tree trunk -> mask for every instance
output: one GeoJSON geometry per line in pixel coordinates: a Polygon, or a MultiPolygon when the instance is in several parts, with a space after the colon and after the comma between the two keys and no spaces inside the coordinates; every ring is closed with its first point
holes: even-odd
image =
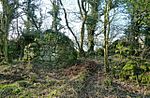
{"type": "Polygon", "coordinates": [[[84,19],[82,23],[82,25],[80,33],[81,33],[80,36],[80,45],[79,56],[84,57],[84,51],[83,47],[84,41],[84,35],[85,25],[84,27],[85,23],[86,20],[84,19]]]}
{"type": "Polygon", "coordinates": [[[93,53],[94,51],[94,46],[95,46],[94,42],[94,38],[95,30],[97,25],[98,19],[98,14],[99,0],[95,0],[92,2],[88,1],[90,2],[88,2],[91,7],[90,8],[91,11],[87,17],[87,25],[88,39],[88,52],[93,53]]]}
{"type": "Polygon", "coordinates": [[[109,71],[109,67],[108,58],[108,36],[107,32],[108,34],[107,29],[107,16],[105,14],[104,18],[105,16],[104,29],[104,64],[106,73],[110,72],[109,71]]]}
{"type": "Polygon", "coordinates": [[[92,53],[93,51],[94,53],[94,44],[95,46],[94,41],[94,36],[95,28],[93,28],[89,30],[88,33],[88,48],[89,46],[88,52],[92,53]]]}
{"type": "Polygon", "coordinates": [[[8,43],[7,34],[5,34],[4,39],[4,47],[3,45],[4,51],[4,61],[7,62],[8,62],[8,43]]]}
{"type": "Polygon", "coordinates": [[[110,71],[108,59],[108,54],[109,40],[110,24],[109,15],[109,14],[111,6],[111,2],[113,1],[109,0],[106,2],[106,3],[104,11],[104,60],[105,72],[108,73],[110,71]]]}
{"type": "Polygon", "coordinates": [[[14,0],[14,4],[13,2],[11,5],[9,0],[1,0],[0,2],[2,5],[3,13],[2,11],[0,28],[2,39],[2,55],[4,55],[4,59],[2,61],[6,62],[7,64],[8,60],[8,40],[9,26],[14,17],[13,16],[18,7],[18,0],[14,0]]]}
{"type": "Polygon", "coordinates": [[[69,30],[73,36],[74,38],[76,43],[79,50],[79,52],[81,48],[80,47],[80,43],[78,41],[77,37],[69,25],[68,19],[67,16],[67,12],[63,5],[62,1],[60,0],[59,0],[60,6],[64,7],[62,9],[64,12],[64,16],[66,25],[69,30]]]}
{"type": "Polygon", "coordinates": [[[53,0],[52,5],[52,9],[53,7],[52,12],[53,12],[52,15],[53,19],[52,24],[52,30],[56,32],[58,32],[59,20],[58,21],[59,17],[58,17],[60,12],[58,11],[60,10],[59,7],[60,7],[59,2],[58,0],[53,0]]]}

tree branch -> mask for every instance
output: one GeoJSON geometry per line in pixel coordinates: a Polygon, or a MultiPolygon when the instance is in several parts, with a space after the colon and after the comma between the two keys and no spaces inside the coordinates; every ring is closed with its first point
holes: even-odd
{"type": "Polygon", "coordinates": [[[78,46],[78,47],[80,51],[80,45],[75,34],[69,25],[68,19],[67,16],[67,12],[63,5],[63,4],[61,0],[58,1],[60,1],[60,5],[61,5],[65,15],[65,19],[66,25],[69,30],[73,36],[78,46]]]}

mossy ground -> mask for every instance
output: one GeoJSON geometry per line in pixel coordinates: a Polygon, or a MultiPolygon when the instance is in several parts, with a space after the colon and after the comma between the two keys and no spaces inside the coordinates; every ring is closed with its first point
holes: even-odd
{"type": "Polygon", "coordinates": [[[33,66],[32,67],[27,64],[22,63],[10,66],[5,66],[1,65],[0,68],[0,98],[38,98],[36,97],[43,98],[138,98],[144,98],[142,97],[149,98],[150,96],[150,85],[148,88],[148,85],[144,86],[138,86],[127,81],[126,82],[122,82],[119,80],[115,79],[104,73],[103,69],[103,64],[100,63],[96,61],[86,60],[79,62],[72,66],[68,68],[56,70],[41,67],[33,66]]]}

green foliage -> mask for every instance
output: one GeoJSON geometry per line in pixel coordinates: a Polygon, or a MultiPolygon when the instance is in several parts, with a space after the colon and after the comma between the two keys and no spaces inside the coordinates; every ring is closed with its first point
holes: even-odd
{"type": "Polygon", "coordinates": [[[0,88],[0,98],[3,98],[14,95],[18,95],[21,91],[21,90],[16,84],[12,84],[2,85],[1,83],[0,88]]]}
{"type": "Polygon", "coordinates": [[[15,60],[20,60],[22,59],[26,61],[30,60],[35,56],[38,54],[34,54],[39,52],[38,51],[39,47],[35,40],[36,39],[40,37],[40,31],[37,31],[33,30],[29,32],[24,31],[23,33],[19,38],[10,40],[8,42],[8,58],[9,62],[13,62],[14,60],[17,61],[15,60]],[[33,54],[33,51],[36,53],[33,54]],[[32,56],[29,56],[30,55],[32,56]]]}
{"type": "Polygon", "coordinates": [[[27,81],[23,80],[19,81],[17,81],[17,84],[21,87],[22,87],[26,88],[32,85],[27,81]]]}
{"type": "Polygon", "coordinates": [[[141,65],[140,68],[143,72],[147,72],[148,71],[148,67],[144,65],[141,65]]]}
{"type": "Polygon", "coordinates": [[[137,80],[137,76],[133,75],[135,76],[130,76],[129,79],[133,81],[136,81],[137,80]]]}
{"type": "Polygon", "coordinates": [[[25,46],[24,51],[24,55],[23,60],[26,61],[30,61],[38,55],[38,47],[37,43],[30,43],[29,45],[25,46]]]}
{"type": "Polygon", "coordinates": [[[136,62],[132,61],[128,61],[124,67],[123,68],[124,71],[128,71],[131,70],[135,71],[136,69],[136,62]]]}
{"type": "Polygon", "coordinates": [[[51,90],[51,91],[48,96],[51,98],[53,98],[57,97],[61,95],[61,89],[54,89],[56,90],[51,90]]]}
{"type": "Polygon", "coordinates": [[[104,50],[101,48],[97,48],[95,52],[95,55],[99,56],[103,56],[104,54],[104,50]]]}
{"type": "Polygon", "coordinates": [[[144,64],[147,68],[148,71],[150,71],[150,62],[145,62],[144,64]]]}
{"type": "Polygon", "coordinates": [[[137,68],[136,63],[137,62],[132,61],[128,61],[122,69],[121,76],[122,79],[127,79],[125,80],[129,79],[130,76],[134,76],[136,73],[137,68]]]}
{"type": "Polygon", "coordinates": [[[99,54],[97,54],[93,51],[88,51],[86,52],[85,53],[85,57],[88,58],[94,59],[96,56],[97,55],[99,54]]]}
{"type": "Polygon", "coordinates": [[[42,51],[45,52],[47,51],[47,52],[48,53],[43,55],[48,57],[46,58],[52,63],[50,64],[54,67],[64,67],[74,62],[74,59],[75,61],[77,57],[77,53],[75,49],[74,50],[74,45],[72,41],[66,36],[63,34],[59,32],[46,31],[45,33],[47,33],[44,36],[44,42],[45,42],[50,46],[46,47],[48,46],[46,45],[43,46],[49,49],[48,50],[48,51],[44,48],[43,49],[42,51]]]}
{"type": "Polygon", "coordinates": [[[2,55],[5,56],[1,59],[3,59],[2,62],[7,63],[8,63],[8,41],[9,33],[10,25],[13,19],[15,19],[15,16],[17,12],[17,10],[19,7],[19,1],[17,0],[9,1],[11,0],[0,0],[1,8],[0,15],[1,13],[0,18],[0,22],[1,20],[0,25],[0,43],[1,41],[0,45],[0,49],[1,47],[0,51],[1,57],[2,55]]]}
{"type": "Polygon", "coordinates": [[[142,84],[150,84],[150,74],[146,73],[141,75],[140,74],[139,78],[142,84]]]}
{"type": "Polygon", "coordinates": [[[112,79],[108,78],[107,77],[104,81],[104,85],[107,86],[107,87],[112,85],[112,79]]]}
{"type": "Polygon", "coordinates": [[[144,32],[146,36],[145,37],[145,45],[149,47],[150,45],[150,40],[149,42],[150,38],[150,30],[147,30],[150,28],[146,28],[144,32]]]}
{"type": "Polygon", "coordinates": [[[21,53],[21,48],[17,40],[10,40],[8,43],[8,56],[9,54],[8,58],[9,62],[13,62],[12,61],[19,58],[21,53]]]}
{"type": "Polygon", "coordinates": [[[129,48],[124,46],[122,43],[118,43],[116,46],[116,51],[114,52],[118,54],[122,57],[123,56],[127,56],[128,53],[129,55],[129,48]]]}
{"type": "Polygon", "coordinates": [[[138,50],[137,47],[133,46],[135,45],[125,39],[121,39],[116,41],[110,45],[109,50],[110,54],[114,54],[119,56],[120,60],[121,59],[135,55],[133,56],[140,56],[138,55],[142,52],[138,50]]]}
{"type": "Polygon", "coordinates": [[[112,74],[115,78],[119,78],[120,74],[122,71],[122,69],[125,64],[124,62],[118,65],[118,63],[114,62],[110,63],[113,65],[111,69],[112,74]]]}
{"type": "Polygon", "coordinates": [[[32,61],[34,63],[38,62],[42,62],[44,64],[43,62],[46,62],[49,67],[54,68],[60,68],[68,66],[66,65],[71,65],[77,58],[77,53],[75,49],[74,50],[74,45],[72,41],[68,37],[63,34],[59,32],[54,32],[51,30],[46,30],[42,35],[40,38],[36,38],[34,39],[34,43],[31,43],[26,46],[25,45],[24,54],[24,60],[27,61],[32,61]]]}
{"type": "Polygon", "coordinates": [[[150,22],[146,20],[148,20],[150,16],[149,12],[150,14],[150,2],[147,0],[148,1],[142,0],[138,1],[138,4],[137,1],[133,0],[126,0],[126,9],[129,14],[131,22],[131,23],[128,29],[129,30],[128,34],[129,32],[128,36],[130,41],[134,47],[139,47],[138,38],[138,37],[142,35],[139,34],[143,33],[145,36],[145,45],[148,45],[149,43],[147,39],[149,35],[148,31],[150,30],[146,29],[150,27],[149,26],[150,22]]]}
{"type": "MultiPolygon", "coordinates": [[[[127,62],[121,70],[120,77],[120,79],[124,80],[128,80],[128,79],[132,81],[138,81],[138,83],[147,84],[149,84],[150,82],[149,83],[150,79],[150,77],[149,70],[150,72],[149,67],[149,63],[148,62],[144,62],[143,64],[143,61],[140,66],[137,66],[137,64],[140,64],[139,62],[130,60],[130,61],[127,62]]],[[[117,71],[117,68],[116,69],[117,71]]]]}

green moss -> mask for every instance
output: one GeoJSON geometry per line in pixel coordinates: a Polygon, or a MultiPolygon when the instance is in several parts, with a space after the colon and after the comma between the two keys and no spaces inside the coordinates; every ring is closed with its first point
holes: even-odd
{"type": "Polygon", "coordinates": [[[48,82],[47,85],[48,86],[53,86],[57,83],[59,82],[53,79],[51,79],[46,81],[48,82]]]}
{"type": "Polygon", "coordinates": [[[0,98],[9,97],[7,96],[17,95],[21,93],[21,89],[16,85],[18,84],[9,84],[5,85],[0,85],[0,98]]]}
{"type": "Polygon", "coordinates": [[[18,97],[21,98],[33,98],[34,95],[34,98],[39,98],[32,93],[33,92],[26,91],[24,92],[23,93],[23,94],[18,97]]]}
{"type": "Polygon", "coordinates": [[[150,74],[145,74],[147,73],[140,75],[139,77],[141,81],[142,84],[150,84],[150,74]]]}
{"type": "Polygon", "coordinates": [[[29,76],[29,81],[32,83],[36,81],[38,77],[39,76],[35,73],[30,73],[29,76]]]}
{"type": "Polygon", "coordinates": [[[61,90],[59,89],[54,89],[56,90],[51,90],[48,96],[51,98],[55,98],[61,95],[61,90]]]}
{"type": "Polygon", "coordinates": [[[21,81],[17,81],[18,85],[21,87],[26,87],[24,88],[31,86],[31,84],[27,81],[23,80],[21,81]]]}
{"type": "Polygon", "coordinates": [[[129,79],[132,80],[136,80],[137,78],[137,76],[130,76],[129,79]]]}
{"type": "Polygon", "coordinates": [[[47,65],[51,68],[56,68],[56,69],[68,67],[72,65],[77,59],[77,52],[75,48],[74,49],[74,44],[72,40],[64,34],[60,32],[55,32],[51,30],[47,30],[42,34],[41,38],[37,39],[36,40],[34,43],[31,43],[25,47],[24,52],[26,61],[30,62],[31,61],[32,63],[36,63],[38,62],[43,64],[41,65],[47,65]],[[36,46],[36,43],[38,43],[38,46],[36,46]]]}
{"type": "Polygon", "coordinates": [[[143,72],[147,72],[148,71],[148,67],[145,65],[141,65],[140,68],[143,72]]]}
{"type": "Polygon", "coordinates": [[[107,86],[111,86],[112,84],[112,79],[108,78],[107,77],[104,81],[104,85],[107,86]]]}
{"type": "Polygon", "coordinates": [[[150,70],[150,63],[149,62],[145,62],[144,64],[148,69],[149,72],[150,70]]]}

